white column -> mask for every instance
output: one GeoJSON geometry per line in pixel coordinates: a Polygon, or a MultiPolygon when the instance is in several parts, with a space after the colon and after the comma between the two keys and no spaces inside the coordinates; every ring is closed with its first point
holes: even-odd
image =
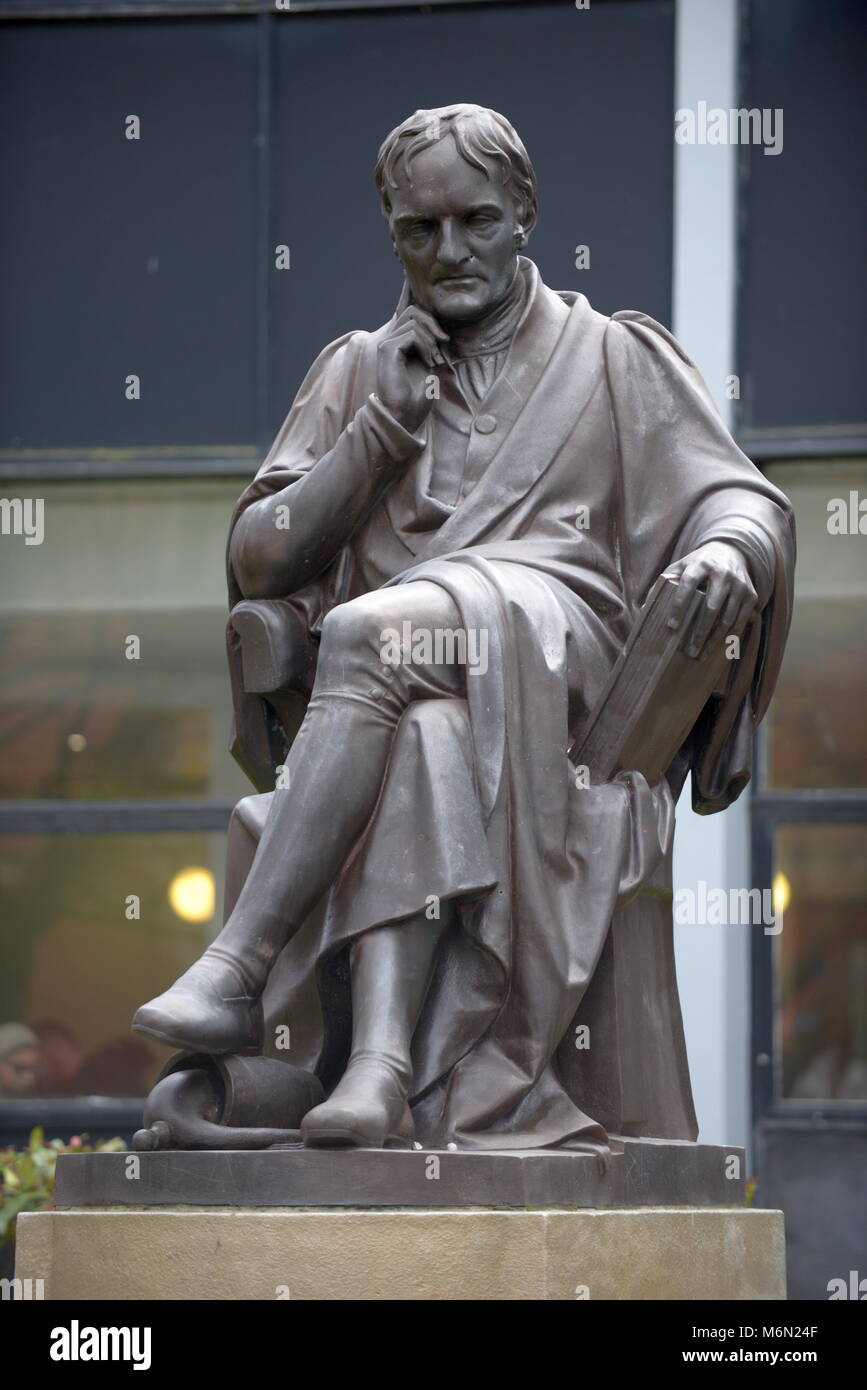
{"type": "MultiPolygon", "coordinates": [[[[730,424],[731,406],[725,395],[726,379],[738,370],[734,361],[736,266],[736,146],[675,145],[673,331],[702,373],[726,422],[730,424]]],[[[692,1081],[702,1140],[713,1143],[746,1144],[749,1125],[749,927],[694,926],[675,927],[675,950],[692,1081]]],[[[728,110],[737,106],[737,0],[676,0],[675,109],[696,109],[699,101],[728,110]]],[[[720,888],[749,887],[748,792],[725,813],[701,818],[691,811],[689,782],[679,803],[674,856],[674,887],[696,889],[699,880],[720,888]]]]}

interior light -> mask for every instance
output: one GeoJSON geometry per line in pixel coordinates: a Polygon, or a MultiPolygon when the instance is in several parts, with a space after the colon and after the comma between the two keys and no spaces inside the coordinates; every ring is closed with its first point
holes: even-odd
{"type": "Polygon", "coordinates": [[[215,905],[215,884],[213,874],[207,869],[199,867],[189,867],[178,872],[171,881],[168,892],[169,903],[176,914],[186,921],[201,922],[208,920],[213,916],[215,905]]]}

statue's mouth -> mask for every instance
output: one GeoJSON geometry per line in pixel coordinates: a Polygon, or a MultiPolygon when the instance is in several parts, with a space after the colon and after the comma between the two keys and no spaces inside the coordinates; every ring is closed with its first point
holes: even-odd
{"type": "Polygon", "coordinates": [[[472,275],[443,277],[435,283],[448,287],[463,287],[475,284],[479,281],[479,277],[472,275]]]}

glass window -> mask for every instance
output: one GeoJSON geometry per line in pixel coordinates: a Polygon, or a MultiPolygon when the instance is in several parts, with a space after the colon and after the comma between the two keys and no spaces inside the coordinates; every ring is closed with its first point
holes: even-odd
{"type": "Polygon", "coordinates": [[[164,990],[195,960],[219,928],[226,835],[219,833],[178,833],[0,836],[0,937],[4,970],[0,974],[0,1036],[10,1022],[28,1026],[36,1038],[36,1057],[26,1048],[19,1058],[27,1068],[14,1074],[0,1061],[0,1096],[4,1099],[93,1095],[133,1098],[146,1094],[170,1053],[130,1032],[131,1016],[143,1002],[164,990]]]}
{"type": "Polygon", "coordinates": [[[867,788],[867,555],[867,534],[859,533],[859,501],[867,498],[867,463],[863,460],[776,465],[768,469],[769,478],[787,494],[795,506],[798,537],[794,616],[781,674],[765,726],[764,746],[766,786],[775,790],[867,788]]]}
{"type": "MultiPolygon", "coordinates": [[[[43,506],[42,543],[27,545],[25,534],[0,535],[0,799],[237,799],[249,789],[228,751],[231,704],[224,640],[227,613],[224,562],[225,540],[232,508],[242,486],[238,479],[170,481],[77,481],[35,484],[17,494],[43,506]]],[[[30,532],[39,535],[35,508],[30,532]]]]}
{"type": "Polygon", "coordinates": [[[768,469],[770,478],[793,500],[798,536],[793,623],[780,678],[760,739],[763,777],[754,797],[760,877],[773,885],[774,910],[783,914],[783,931],[763,941],[755,962],[762,973],[770,965],[769,987],[760,1002],[756,1025],[762,1049],[758,1052],[756,1082],[763,1105],[861,1107],[867,1100],[867,739],[864,715],[867,685],[867,517],[862,535],[861,502],[867,498],[867,460],[831,460],[777,464],[768,469]],[[761,1070],[770,1059],[766,1046],[773,1055],[773,1086],[766,1085],[761,1070]]]}
{"type": "Polygon", "coordinates": [[[774,839],[774,905],[783,908],[783,929],[774,940],[775,957],[778,1093],[783,1100],[867,1101],[867,824],[833,824],[803,823],[778,825],[774,839]]]}

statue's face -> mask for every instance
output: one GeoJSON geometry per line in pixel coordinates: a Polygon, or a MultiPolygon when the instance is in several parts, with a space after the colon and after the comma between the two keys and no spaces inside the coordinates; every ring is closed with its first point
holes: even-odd
{"type": "Polygon", "coordinates": [[[516,235],[519,214],[507,186],[464,161],[450,135],[413,157],[410,165],[411,185],[401,176],[399,186],[391,192],[390,224],[396,250],[404,266],[415,301],[445,323],[470,323],[498,304],[506,295],[514,276],[517,262],[516,235]]]}

